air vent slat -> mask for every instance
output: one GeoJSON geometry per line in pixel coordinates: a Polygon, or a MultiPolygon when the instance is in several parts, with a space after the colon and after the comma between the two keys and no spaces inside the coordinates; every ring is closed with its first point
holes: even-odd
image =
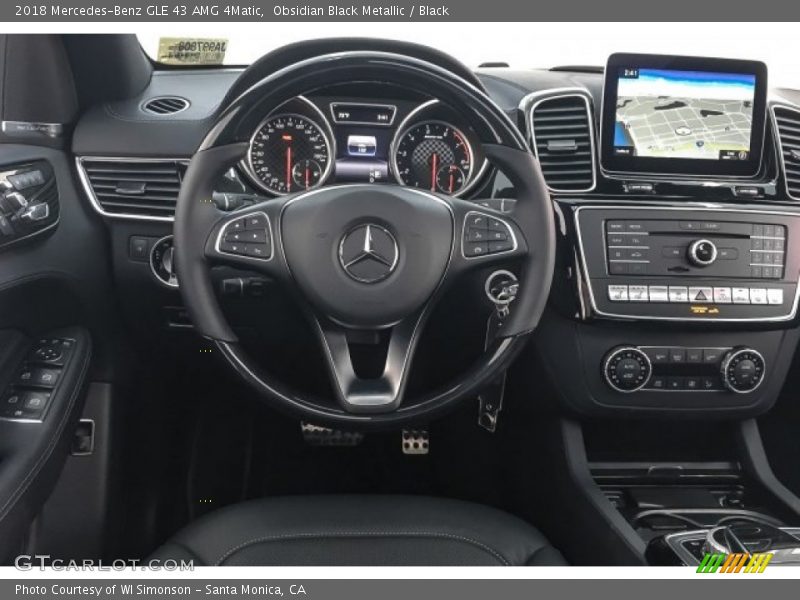
{"type": "Polygon", "coordinates": [[[593,151],[593,121],[587,99],[578,93],[568,95],[556,95],[539,100],[534,106],[530,117],[532,142],[548,187],[554,192],[581,192],[593,189],[595,180],[595,169],[593,151]]]}
{"type": "Polygon", "coordinates": [[[781,152],[786,192],[789,197],[796,200],[800,200],[800,111],[784,107],[776,106],[773,109],[777,137],[781,152]]]}
{"type": "Polygon", "coordinates": [[[160,160],[145,160],[129,159],[109,160],[84,158],[79,163],[84,175],[84,180],[91,189],[93,196],[101,210],[106,214],[140,218],[171,218],[174,214],[185,165],[185,161],[168,159],[160,160]]]}
{"type": "Polygon", "coordinates": [[[153,98],[145,102],[142,106],[142,110],[147,113],[161,116],[174,114],[185,110],[190,107],[190,102],[185,98],[177,96],[165,96],[163,97],[153,98]]]}

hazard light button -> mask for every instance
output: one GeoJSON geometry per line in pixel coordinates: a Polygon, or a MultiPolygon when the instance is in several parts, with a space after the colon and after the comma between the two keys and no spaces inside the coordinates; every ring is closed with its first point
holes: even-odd
{"type": "Polygon", "coordinates": [[[713,291],[712,287],[689,287],[689,303],[709,303],[713,302],[713,291]]]}

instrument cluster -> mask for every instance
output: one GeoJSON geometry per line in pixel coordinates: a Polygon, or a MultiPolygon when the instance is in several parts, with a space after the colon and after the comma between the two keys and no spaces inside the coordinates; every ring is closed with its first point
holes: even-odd
{"type": "Polygon", "coordinates": [[[474,131],[453,109],[435,99],[382,99],[368,102],[360,97],[335,95],[297,96],[269,114],[254,130],[242,168],[254,185],[273,196],[294,193],[333,183],[394,183],[454,196],[464,195],[482,180],[488,166],[474,131]]]}

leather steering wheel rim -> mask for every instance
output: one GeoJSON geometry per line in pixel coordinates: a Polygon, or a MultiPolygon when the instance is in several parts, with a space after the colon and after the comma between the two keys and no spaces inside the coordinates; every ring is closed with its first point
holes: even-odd
{"type": "MultiPolygon", "coordinates": [[[[213,341],[227,362],[274,407],[318,424],[357,429],[397,427],[427,421],[464,399],[473,396],[507,368],[539,321],[548,297],[555,261],[555,226],[551,203],[540,169],[524,139],[507,115],[477,87],[440,67],[415,58],[382,52],[356,51],[321,56],[286,67],[255,84],[223,110],[189,164],[178,199],[174,227],[175,254],[184,302],[198,333],[213,341]],[[508,224],[515,240],[515,257],[520,259],[520,288],[510,314],[500,326],[496,337],[472,368],[446,386],[411,400],[404,398],[404,384],[398,384],[391,410],[377,410],[371,404],[332,404],[329,399],[304,395],[265,372],[247,355],[225,319],[214,292],[210,272],[214,259],[222,258],[212,242],[230,221],[259,207],[268,217],[275,245],[276,258],[270,269],[281,269],[296,284],[297,276],[289,267],[283,242],[286,196],[282,205],[273,198],[241,212],[223,213],[210,200],[216,179],[245,155],[252,130],[259,120],[292,98],[341,81],[372,81],[413,87],[439,99],[461,113],[472,125],[488,160],[510,179],[518,194],[514,214],[495,213],[508,224]]],[[[453,217],[451,250],[442,280],[474,267],[463,254],[461,235],[467,212],[493,216],[494,212],[469,202],[426,194],[445,204],[453,217]]],[[[314,202],[334,202],[356,201],[364,186],[332,186],[297,195],[295,200],[319,191],[314,202]]],[[[374,193],[395,194],[402,201],[413,204],[408,188],[373,183],[374,193]]],[[[334,374],[338,374],[330,350],[331,337],[320,327],[334,374]]],[[[417,326],[425,325],[422,315],[405,337],[417,338],[417,326]]],[[[409,355],[403,365],[405,370],[412,359],[415,341],[407,339],[409,355]]],[[[438,299],[437,285],[421,314],[438,299]]]]}

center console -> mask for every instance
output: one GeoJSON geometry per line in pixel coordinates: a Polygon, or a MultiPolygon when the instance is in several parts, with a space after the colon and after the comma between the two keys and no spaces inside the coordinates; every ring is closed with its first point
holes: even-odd
{"type": "Polygon", "coordinates": [[[777,398],[799,340],[793,323],[797,315],[800,267],[800,212],[782,209],[641,198],[626,200],[557,200],[565,222],[563,242],[575,260],[566,271],[571,280],[554,289],[560,300],[551,303],[552,316],[543,320],[537,333],[543,363],[559,383],[558,389],[565,403],[580,414],[706,415],[730,417],[756,415],[768,409],[777,398]]]}
{"type": "Polygon", "coordinates": [[[797,235],[800,221],[795,213],[740,211],[729,209],[634,208],[581,206],[576,209],[578,242],[593,311],[602,316],[670,321],[773,322],[791,320],[796,314],[800,262],[798,237],[788,235],[791,228],[797,235]]]}

